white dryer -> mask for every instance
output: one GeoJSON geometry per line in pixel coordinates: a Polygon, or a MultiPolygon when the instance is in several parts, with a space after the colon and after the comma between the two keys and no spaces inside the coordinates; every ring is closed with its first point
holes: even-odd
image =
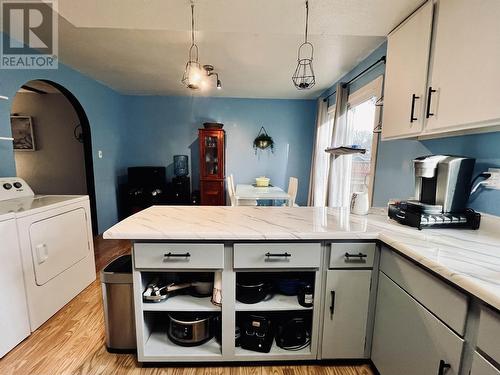
{"type": "Polygon", "coordinates": [[[31,332],[35,330],[96,279],[96,275],[91,224],[90,206],[88,196],[49,195],[35,195],[25,182],[18,178],[0,178],[0,190],[10,198],[1,202],[5,210],[8,205],[15,214],[21,255],[31,332]]]}

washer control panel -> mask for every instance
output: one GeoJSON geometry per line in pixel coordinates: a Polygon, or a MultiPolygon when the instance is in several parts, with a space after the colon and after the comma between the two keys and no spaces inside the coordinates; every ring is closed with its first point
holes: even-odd
{"type": "Polygon", "coordinates": [[[9,177],[5,178],[1,177],[0,180],[0,201],[18,198],[29,197],[34,197],[34,192],[30,187],[23,179],[16,177],[9,177]]]}

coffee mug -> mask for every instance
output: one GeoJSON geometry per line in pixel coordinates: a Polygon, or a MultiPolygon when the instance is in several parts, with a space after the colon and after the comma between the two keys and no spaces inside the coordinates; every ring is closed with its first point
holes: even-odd
{"type": "Polygon", "coordinates": [[[366,192],[355,192],[352,194],[351,203],[351,213],[359,215],[367,215],[369,210],[369,200],[368,193],[366,192]]]}

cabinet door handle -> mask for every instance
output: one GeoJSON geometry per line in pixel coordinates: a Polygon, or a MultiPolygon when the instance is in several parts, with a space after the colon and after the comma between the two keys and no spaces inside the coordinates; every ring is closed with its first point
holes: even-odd
{"type": "Polygon", "coordinates": [[[189,252],[183,253],[174,253],[170,252],[165,254],[164,253],[164,258],[168,260],[170,258],[187,258],[191,257],[191,254],[189,252]]]}
{"type": "Polygon", "coordinates": [[[410,123],[414,123],[413,122],[418,120],[418,118],[414,116],[415,106],[415,102],[418,98],[419,99],[421,98],[415,94],[412,95],[411,108],[410,119],[410,123]]]}
{"type": "Polygon", "coordinates": [[[429,87],[428,90],[427,105],[426,114],[426,118],[430,118],[428,117],[434,116],[434,113],[430,112],[432,94],[436,92],[436,90],[431,87],[429,87]]]}
{"type": "Polygon", "coordinates": [[[367,258],[367,254],[364,254],[360,252],[357,254],[353,254],[346,252],[344,255],[346,259],[346,260],[350,260],[352,258],[357,258],[359,260],[364,260],[362,259],[367,258]]]}
{"type": "Polygon", "coordinates": [[[275,257],[282,257],[287,258],[291,257],[291,254],[287,253],[288,252],[282,253],[272,253],[268,252],[264,255],[268,258],[275,257]]]}
{"type": "Polygon", "coordinates": [[[451,365],[447,363],[443,360],[440,360],[439,365],[438,371],[438,375],[444,375],[446,371],[446,370],[451,368],[451,365]]]}
{"type": "Polygon", "coordinates": [[[331,303],[329,308],[330,310],[330,319],[333,319],[335,304],[335,291],[332,290],[330,293],[331,293],[331,303]]]}

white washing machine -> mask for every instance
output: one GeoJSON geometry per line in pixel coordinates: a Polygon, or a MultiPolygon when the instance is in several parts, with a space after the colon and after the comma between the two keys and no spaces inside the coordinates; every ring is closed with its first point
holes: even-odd
{"type": "Polygon", "coordinates": [[[19,178],[0,178],[0,209],[14,211],[19,241],[31,332],[36,329],[96,279],[89,199],[87,196],[47,195],[35,195],[26,182],[19,178]]]}
{"type": "Polygon", "coordinates": [[[5,210],[4,212],[0,201],[0,296],[2,301],[0,307],[0,359],[14,347],[31,334],[30,329],[22,266],[16,223],[14,214],[5,210]]]}

